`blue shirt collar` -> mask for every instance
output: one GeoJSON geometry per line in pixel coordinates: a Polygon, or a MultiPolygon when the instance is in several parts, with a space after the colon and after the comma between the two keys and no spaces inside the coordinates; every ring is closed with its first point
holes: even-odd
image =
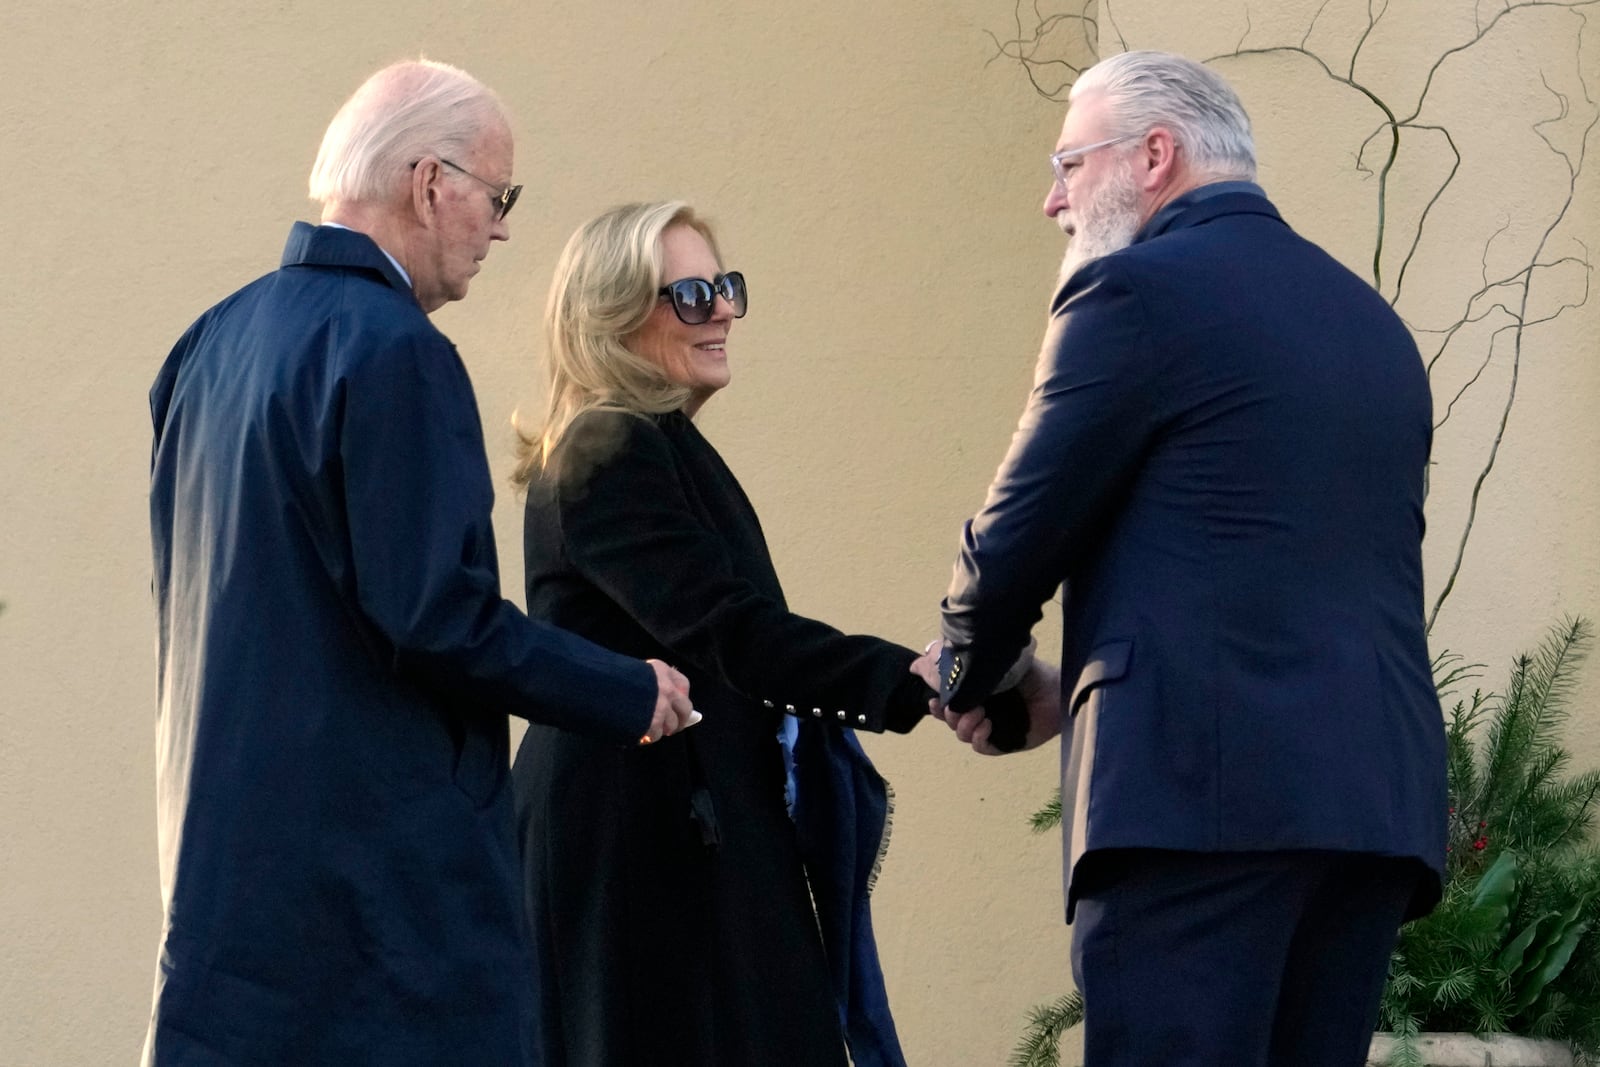
{"type": "MultiPolygon", "coordinates": [[[[391,253],[380,245],[377,246],[399,273],[409,288],[412,283],[409,273],[391,253]]],[[[355,232],[352,228],[336,222],[321,222],[321,226],[355,232]]]]}

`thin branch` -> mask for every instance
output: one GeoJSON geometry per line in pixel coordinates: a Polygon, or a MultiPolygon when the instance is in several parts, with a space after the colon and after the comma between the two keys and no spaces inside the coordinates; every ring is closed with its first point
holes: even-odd
{"type": "Polygon", "coordinates": [[[1295,46],[1272,46],[1260,48],[1242,49],[1213,56],[1204,61],[1209,64],[1225,59],[1236,59],[1251,55],[1289,54],[1302,56],[1314,62],[1330,80],[1359,92],[1378,108],[1386,117],[1385,127],[1391,131],[1391,140],[1388,155],[1378,173],[1379,183],[1376,208],[1377,222],[1372,264],[1374,287],[1382,291],[1381,264],[1385,234],[1387,230],[1387,180],[1399,151],[1399,121],[1387,103],[1369,88],[1349,77],[1335,73],[1321,56],[1306,48],[1295,46]]]}
{"type": "Polygon", "coordinates": [[[985,31],[995,49],[988,62],[1003,58],[1017,62],[1023,69],[1035,91],[1048,99],[1059,100],[1085,66],[1063,58],[1040,59],[1039,55],[1054,31],[1064,26],[1075,26],[1088,54],[1093,59],[1093,50],[1088,43],[1091,37],[1098,35],[1098,21],[1088,13],[1094,0],[1085,0],[1077,13],[1061,12],[1045,15],[1036,0],[1031,4],[1033,15],[1031,33],[1023,29],[1023,0],[1016,0],[1013,10],[1015,37],[1003,41],[991,31],[985,31]],[[1060,68],[1055,76],[1043,78],[1041,72],[1050,68],[1060,68]]]}
{"type": "MultiPolygon", "coordinates": [[[[1473,374],[1454,394],[1446,406],[1445,412],[1434,425],[1435,433],[1445,425],[1453,411],[1456,404],[1472,386],[1476,384],[1492,360],[1494,339],[1502,332],[1513,327],[1507,326],[1496,330],[1491,336],[1491,340],[1482,360],[1473,374]]],[[[1495,305],[1503,308],[1504,305],[1495,305]]]]}
{"type": "MultiPolygon", "coordinates": [[[[1126,39],[1117,23],[1109,0],[1105,0],[1100,7],[1116,36],[1119,51],[1128,51],[1129,47],[1126,39]]],[[[1099,51],[1097,39],[1096,44],[1096,51],[1099,51]]]]}
{"type": "Polygon", "coordinates": [[[1316,24],[1331,2],[1331,0],[1323,0],[1312,17],[1305,33],[1302,37],[1300,43],[1300,47],[1304,49],[1309,49],[1309,40],[1315,30],[1316,24]]]}
{"type": "Polygon", "coordinates": [[[1434,130],[1443,136],[1451,152],[1453,159],[1449,172],[1432,194],[1420,213],[1413,231],[1412,240],[1396,275],[1394,294],[1390,305],[1399,303],[1406,273],[1420,245],[1428,217],[1458,173],[1462,160],[1461,154],[1450,132],[1442,126],[1413,126],[1417,130],[1434,130]]]}
{"type": "Polygon", "coordinates": [[[1573,0],[1569,3],[1558,0],[1523,0],[1516,3],[1509,3],[1494,16],[1487,25],[1479,27],[1471,39],[1463,44],[1445,50],[1430,67],[1413,111],[1403,121],[1408,123],[1415,120],[1421,112],[1435,76],[1445,61],[1454,55],[1468,50],[1477,44],[1505,17],[1516,11],[1537,8],[1558,8],[1572,10],[1595,5],[1599,0],[1573,0]]]}
{"type": "Polygon", "coordinates": [[[1367,7],[1367,26],[1359,38],[1351,54],[1347,75],[1348,79],[1353,83],[1355,76],[1355,67],[1360,53],[1387,8],[1387,3],[1383,9],[1374,14],[1372,0],[1368,0],[1367,7]]]}
{"type": "MultiPolygon", "coordinates": [[[[1600,123],[1600,110],[1584,128],[1576,161],[1566,154],[1557,152],[1569,167],[1569,185],[1566,198],[1555,217],[1546,228],[1536,246],[1522,286],[1521,305],[1515,317],[1517,323],[1513,330],[1513,351],[1510,382],[1498,425],[1487,458],[1474,483],[1469,499],[1468,515],[1443,589],[1435,600],[1427,621],[1429,633],[1458,576],[1464,561],[1466,546],[1474,524],[1482,488],[1495,464],[1515,399],[1520,372],[1524,337],[1527,329],[1527,309],[1531,294],[1533,270],[1555,230],[1565,218],[1575,198],[1577,178],[1586,157],[1589,138],[1600,123]]],[[[1588,279],[1592,266],[1585,274],[1585,299],[1588,293],[1588,279]]],[[[1540,130],[1541,137],[1550,143],[1540,130]]]]}

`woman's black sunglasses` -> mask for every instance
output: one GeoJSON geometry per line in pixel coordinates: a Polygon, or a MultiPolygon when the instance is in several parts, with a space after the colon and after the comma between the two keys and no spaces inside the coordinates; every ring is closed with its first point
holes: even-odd
{"type": "Polygon", "coordinates": [[[743,317],[747,310],[748,298],[743,274],[737,271],[732,271],[718,275],[711,281],[698,278],[684,278],[659,289],[659,297],[670,299],[676,315],[683,323],[693,325],[704,324],[712,317],[715,299],[719,294],[730,303],[735,318],[743,317]]]}

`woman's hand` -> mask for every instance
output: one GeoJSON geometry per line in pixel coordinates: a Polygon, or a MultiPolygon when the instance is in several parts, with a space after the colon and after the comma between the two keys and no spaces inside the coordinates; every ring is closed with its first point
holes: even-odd
{"type": "Polygon", "coordinates": [[[936,693],[940,690],[939,661],[943,645],[942,639],[935,639],[926,646],[924,652],[910,666],[910,672],[919,676],[936,693]]]}

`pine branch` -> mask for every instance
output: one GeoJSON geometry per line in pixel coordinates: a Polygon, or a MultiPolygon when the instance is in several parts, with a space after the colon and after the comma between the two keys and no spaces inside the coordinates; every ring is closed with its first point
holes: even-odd
{"type": "Polygon", "coordinates": [[[1435,689],[1442,698],[1453,693],[1455,686],[1464,681],[1481,676],[1484,665],[1476,663],[1466,663],[1463,656],[1446,650],[1435,656],[1431,665],[1435,689]]]}
{"type": "Polygon", "coordinates": [[[1035,812],[1030,818],[1030,827],[1034,833],[1045,833],[1059,826],[1062,820],[1062,803],[1061,794],[1058,788],[1044,806],[1035,812]]]}
{"type": "Polygon", "coordinates": [[[1585,619],[1569,617],[1556,627],[1534,654],[1518,657],[1505,697],[1490,722],[1482,774],[1483,789],[1477,805],[1481,817],[1513,844],[1521,844],[1529,824],[1559,818],[1559,812],[1539,812],[1550,797],[1550,790],[1542,788],[1569,758],[1558,742],[1558,732],[1567,719],[1566,704],[1576,682],[1576,669],[1582,663],[1593,640],[1593,629],[1585,619]]]}
{"type": "Polygon", "coordinates": [[[1477,805],[1485,816],[1501,814],[1498,808],[1501,795],[1513,788],[1534,744],[1535,723],[1531,720],[1533,710],[1525,697],[1532,660],[1525,654],[1516,660],[1506,694],[1490,722],[1482,778],[1484,790],[1477,805]]]}
{"type": "Polygon", "coordinates": [[[1522,850],[1546,845],[1553,829],[1566,821],[1566,815],[1557,791],[1562,784],[1556,778],[1570,761],[1570,754],[1558,747],[1543,747],[1533,755],[1521,780],[1516,786],[1516,791],[1507,804],[1505,822],[1499,829],[1502,846],[1522,850]]]}
{"type": "Polygon", "coordinates": [[[1600,798],[1600,770],[1588,772],[1558,788],[1554,799],[1559,808],[1568,813],[1565,825],[1550,835],[1552,843],[1559,844],[1577,843],[1589,838],[1595,821],[1597,802],[1600,798]]]}
{"type": "Polygon", "coordinates": [[[1047,1005],[1039,1005],[1030,1010],[1028,1022],[1023,1037],[1014,1050],[1008,1062],[1009,1067],[1059,1067],[1059,1043],[1064,1032],[1081,1023],[1084,1016],[1083,1003],[1080,994],[1074,991],[1047,1005]]]}

